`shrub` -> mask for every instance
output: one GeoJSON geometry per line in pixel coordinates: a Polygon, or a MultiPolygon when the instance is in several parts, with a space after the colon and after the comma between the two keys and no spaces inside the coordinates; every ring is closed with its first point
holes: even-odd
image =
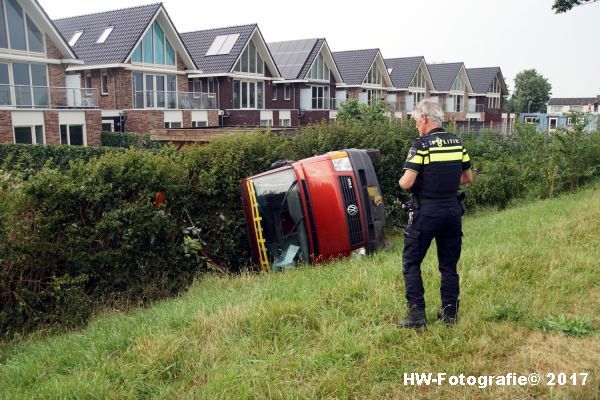
{"type": "Polygon", "coordinates": [[[111,153],[120,150],[106,147],[91,147],[59,145],[37,145],[8,144],[0,146],[0,169],[11,171],[19,171],[26,177],[35,173],[45,167],[66,170],[72,160],[81,160],[86,162],[107,153],[111,153]]]}
{"type": "Polygon", "coordinates": [[[101,142],[102,146],[115,147],[121,147],[125,148],[134,147],[139,147],[141,140],[141,136],[137,134],[126,133],[112,132],[101,132],[101,142]]]}

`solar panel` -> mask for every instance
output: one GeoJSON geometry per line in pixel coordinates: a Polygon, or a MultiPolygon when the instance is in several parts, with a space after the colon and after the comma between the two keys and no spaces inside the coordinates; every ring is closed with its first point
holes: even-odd
{"type": "Polygon", "coordinates": [[[229,35],[222,35],[216,36],[213,42],[208,50],[205,55],[207,56],[218,55],[226,55],[230,53],[232,49],[240,35],[241,34],[231,34],[229,35]]]}
{"type": "Polygon", "coordinates": [[[228,35],[221,49],[220,49],[218,54],[229,54],[237,41],[240,35],[241,34],[230,34],[232,35],[228,35]]]}
{"type": "Polygon", "coordinates": [[[302,68],[315,45],[317,39],[308,39],[306,40],[297,40],[284,42],[280,42],[269,44],[270,50],[283,76],[288,79],[295,79],[302,68]]]}

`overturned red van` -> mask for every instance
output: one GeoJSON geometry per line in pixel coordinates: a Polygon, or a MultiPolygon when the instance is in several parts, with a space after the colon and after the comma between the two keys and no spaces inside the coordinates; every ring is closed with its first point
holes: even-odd
{"type": "Polygon", "coordinates": [[[385,225],[384,205],[381,191],[373,165],[379,155],[378,150],[347,149],[301,160],[296,162],[285,160],[274,163],[272,170],[244,179],[241,184],[242,199],[253,257],[263,270],[291,268],[303,263],[317,263],[358,254],[366,254],[382,248],[384,244],[383,233],[385,225]]]}

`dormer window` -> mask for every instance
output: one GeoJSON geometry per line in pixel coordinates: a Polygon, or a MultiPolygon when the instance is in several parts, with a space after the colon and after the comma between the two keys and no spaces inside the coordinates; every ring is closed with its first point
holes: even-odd
{"type": "Polygon", "coordinates": [[[69,45],[72,47],[75,45],[83,33],[85,31],[76,31],[73,35],[69,41],[69,45]]]}
{"type": "Polygon", "coordinates": [[[96,42],[98,44],[104,43],[114,28],[113,26],[110,26],[106,28],[96,42]]]}

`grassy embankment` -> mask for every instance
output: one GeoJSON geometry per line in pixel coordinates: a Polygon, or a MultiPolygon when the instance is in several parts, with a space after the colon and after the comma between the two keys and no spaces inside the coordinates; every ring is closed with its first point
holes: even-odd
{"type": "MultiPolygon", "coordinates": [[[[197,283],[184,296],[157,304],[149,309],[107,313],[97,318],[81,331],[50,337],[32,337],[0,346],[0,398],[205,398],[443,398],[532,398],[545,395],[554,398],[600,398],[600,190],[596,188],[557,199],[523,205],[501,212],[484,213],[466,219],[464,247],[460,267],[462,295],[459,325],[448,329],[435,321],[426,331],[398,330],[393,323],[405,314],[401,268],[401,236],[394,239],[397,248],[368,258],[349,260],[290,272],[229,278],[211,277],[197,283]],[[445,372],[449,374],[491,375],[538,372],[544,381],[547,372],[590,372],[585,386],[529,386],[483,389],[445,385],[428,387],[404,386],[404,372],[445,372]]],[[[439,306],[439,275],[433,249],[423,264],[428,316],[432,321],[439,306]]]]}

